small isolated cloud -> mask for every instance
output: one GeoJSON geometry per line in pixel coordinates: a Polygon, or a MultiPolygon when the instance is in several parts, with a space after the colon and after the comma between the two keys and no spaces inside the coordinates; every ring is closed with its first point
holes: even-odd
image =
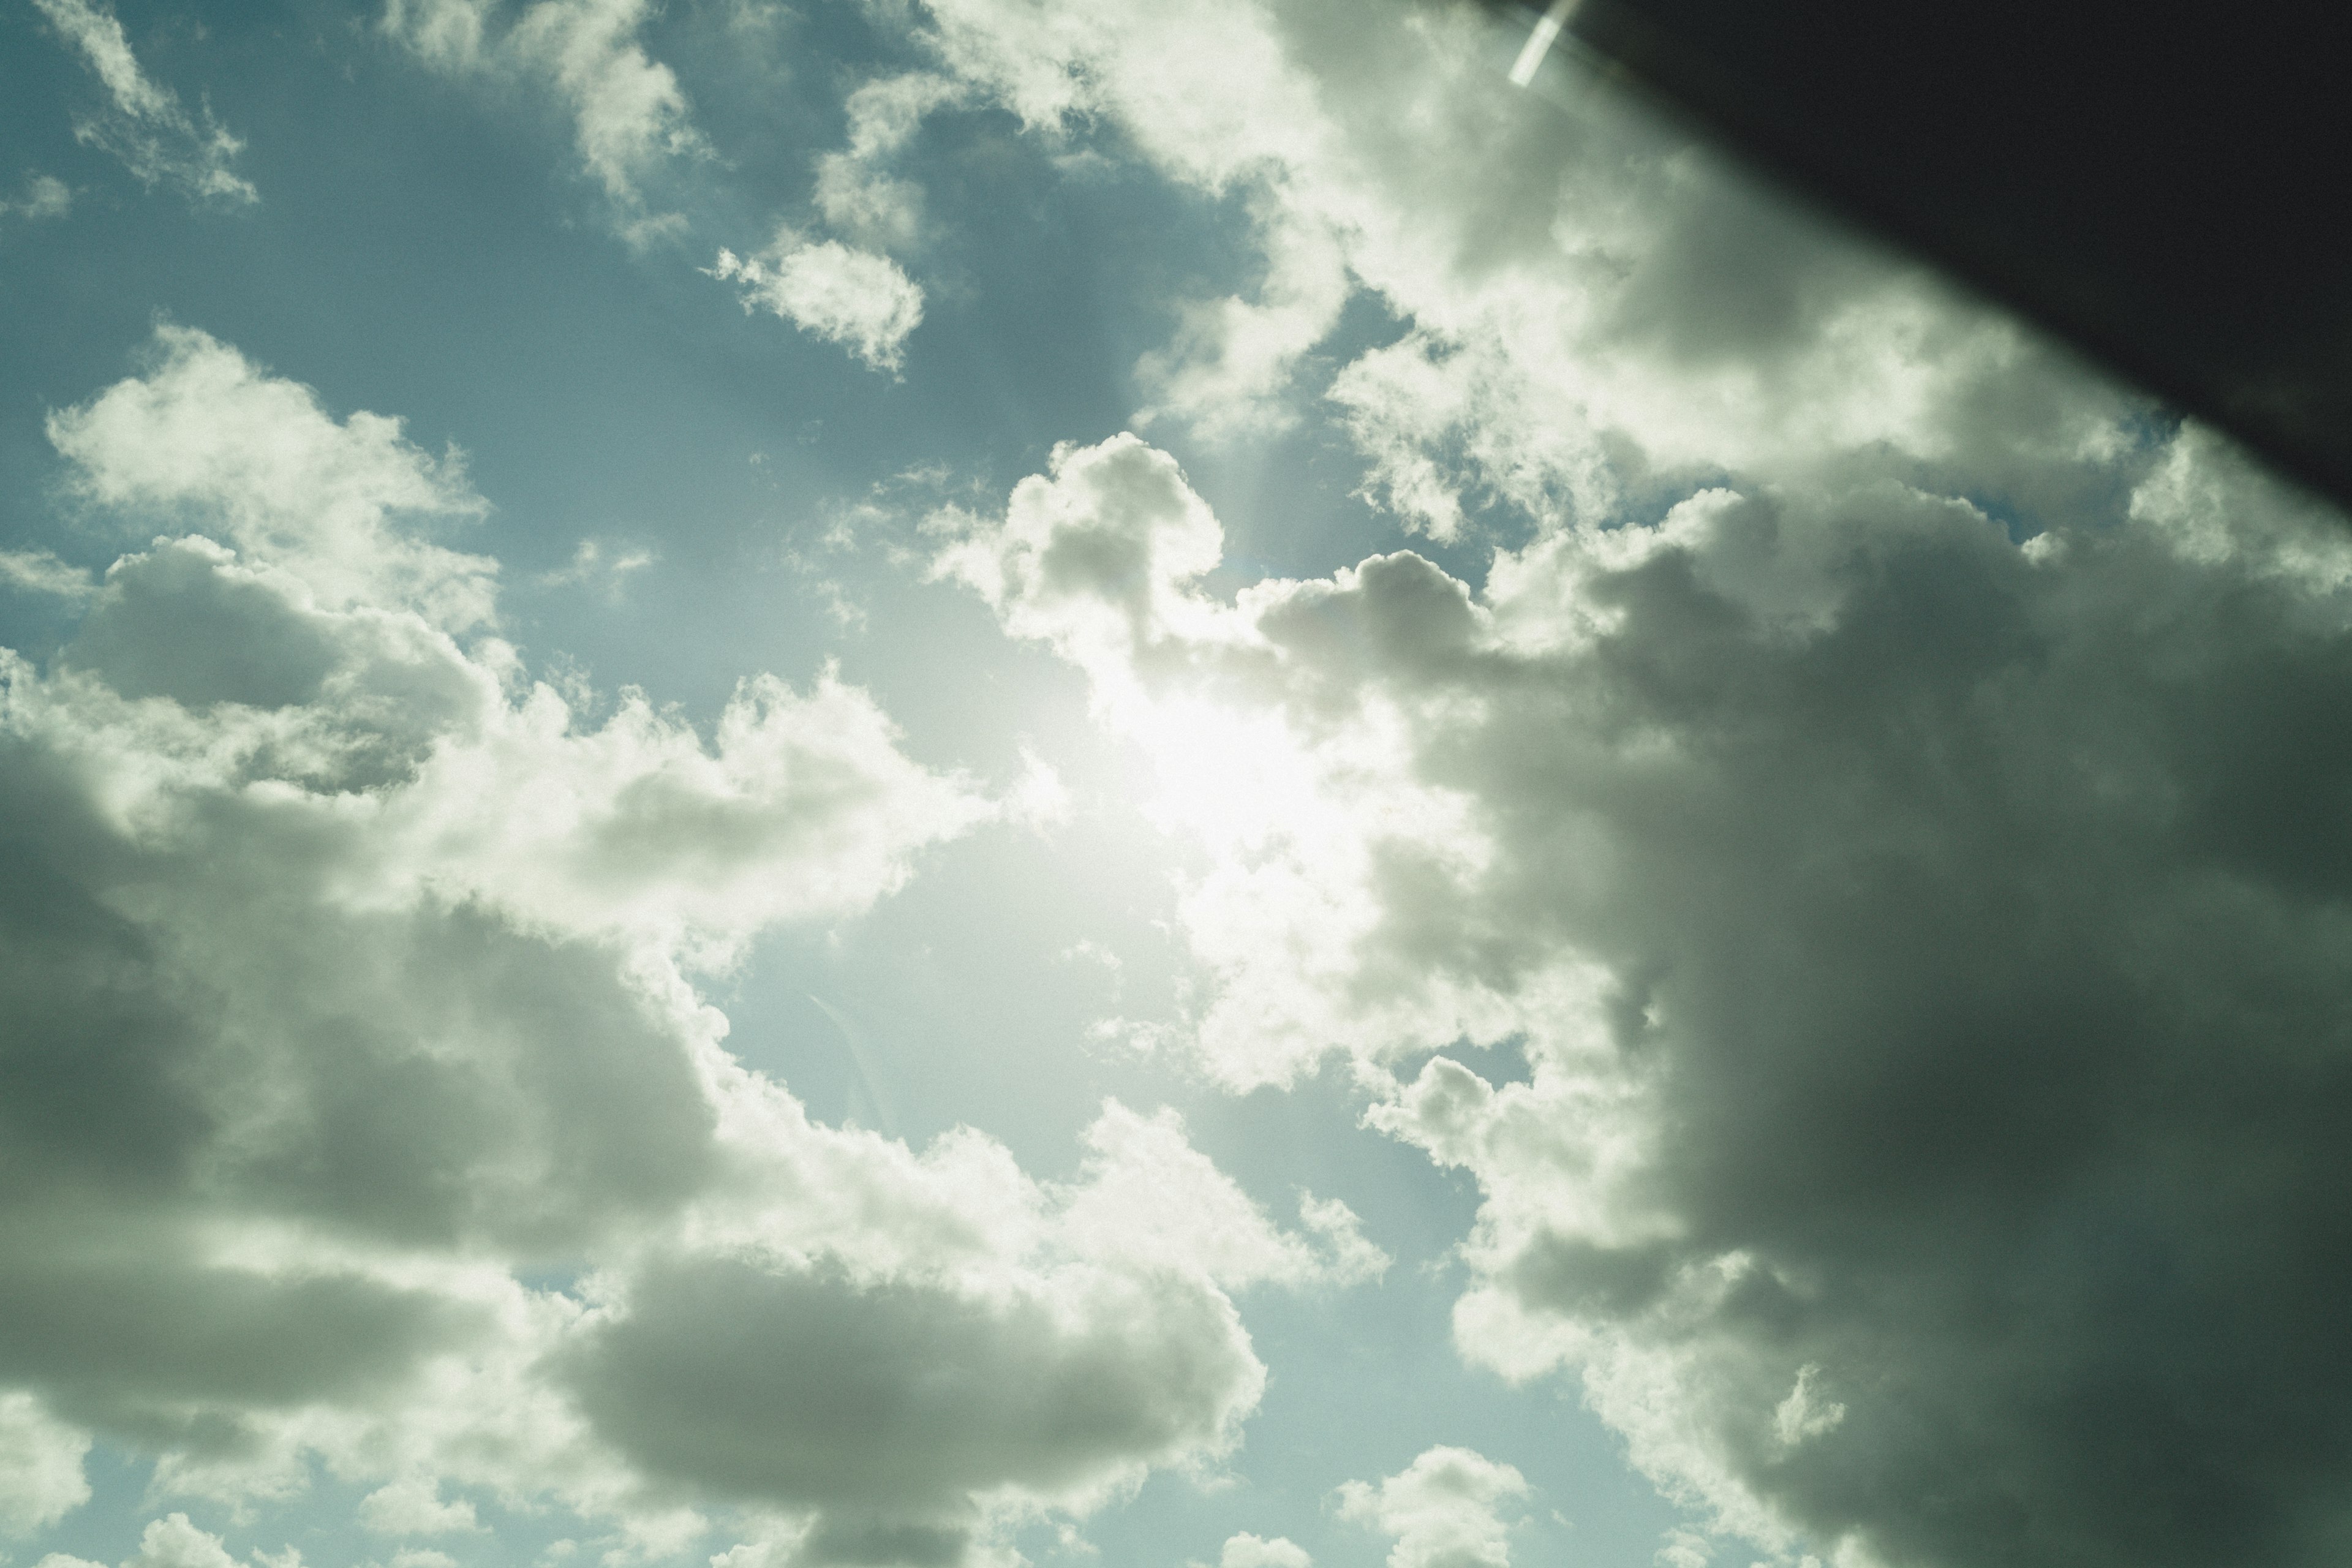
{"type": "Polygon", "coordinates": [[[23,195],[13,201],[0,200],[0,220],[15,219],[31,222],[37,222],[63,216],[72,206],[72,191],[63,181],[47,174],[35,174],[27,176],[23,195]]]}
{"type": "Polygon", "coordinates": [[[1388,1568],[1508,1568],[1508,1524],[1503,1517],[1505,1507],[1526,1498],[1531,1490],[1520,1471],[1466,1448],[1441,1446],[1426,1450],[1402,1472],[1373,1486],[1361,1481],[1349,1481],[1339,1489],[1340,1517],[1367,1525],[1393,1539],[1388,1568]]]}
{"type": "Polygon", "coordinates": [[[386,0],[382,29],[431,68],[454,77],[496,78],[531,84],[554,95],[572,120],[575,147],[584,170],[596,179],[614,205],[623,236],[639,243],[678,229],[684,221],[677,215],[646,212],[644,185],[673,160],[707,155],[709,145],[692,121],[688,101],[670,67],[649,57],[638,35],[655,10],[649,0],[539,0],[501,28],[497,23],[498,0],[386,0]]]}
{"type": "MultiPolygon", "coordinates": [[[[77,139],[115,154],[143,184],[173,184],[192,198],[234,205],[257,201],[257,191],[230,167],[244,143],[215,121],[208,104],[192,118],[172,89],[152,80],[141,68],[120,21],[109,8],[89,0],[33,0],[55,28],[100,79],[111,99],[110,109],[76,122],[77,139]]],[[[47,198],[62,212],[65,188],[50,180],[47,198]]]]}
{"type": "Polygon", "coordinates": [[[1245,1531],[1228,1538],[1221,1551],[1217,1568],[1312,1568],[1312,1558],[1307,1551],[1283,1536],[1265,1539],[1245,1531]]]}
{"type": "Polygon", "coordinates": [[[761,307],[828,341],[843,344],[875,369],[895,370],[901,364],[903,342],[922,320],[923,292],[890,258],[831,240],[809,242],[786,227],[765,252],[744,258],[722,247],[710,275],[740,283],[745,310],[761,307]]]}
{"type": "Polygon", "coordinates": [[[625,596],[630,579],[658,562],[658,554],[649,548],[614,543],[596,540],[582,540],[566,566],[540,574],[538,581],[544,586],[578,586],[591,589],[614,604],[625,596]]]}

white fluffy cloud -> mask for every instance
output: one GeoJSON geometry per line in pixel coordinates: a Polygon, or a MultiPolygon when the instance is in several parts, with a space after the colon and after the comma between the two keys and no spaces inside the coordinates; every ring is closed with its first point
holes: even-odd
{"type": "MultiPolygon", "coordinates": [[[[232,169],[243,142],[215,121],[208,103],[192,118],[173,90],[146,76],[131,49],[121,22],[108,7],[92,0],[34,0],[45,16],[99,78],[112,102],[109,110],[77,121],[77,138],[115,154],[148,187],[168,182],[197,200],[246,204],[258,200],[255,187],[232,169]]],[[[37,180],[26,204],[16,209],[31,217],[63,212],[70,195],[58,181],[37,180]]]]}
{"type": "Polygon", "coordinates": [[[1504,1507],[1527,1497],[1529,1489],[1519,1470],[1459,1447],[1437,1447],[1425,1451],[1402,1472],[1375,1485],[1351,1480],[1339,1489],[1340,1516],[1372,1527],[1394,1539],[1388,1568],[1508,1568],[1508,1524],[1502,1516],[1504,1507]]]}
{"type": "Polygon", "coordinates": [[[1218,1568],[1311,1568],[1312,1557],[1302,1548],[1284,1537],[1266,1539],[1244,1531],[1229,1538],[1221,1548],[1218,1568]]]}
{"type": "Polygon", "coordinates": [[[576,150],[585,170],[599,182],[621,216],[624,234],[639,240],[674,230],[682,219],[645,211],[644,185],[672,160],[700,155],[707,150],[673,70],[648,56],[637,35],[654,10],[647,0],[537,0],[509,19],[500,0],[386,0],[382,29],[427,65],[453,76],[499,76],[533,83],[554,94],[572,121],[576,150]]]}
{"type": "Polygon", "coordinates": [[[2352,542],[2340,521],[2276,487],[2195,427],[2112,461],[2111,508],[2021,545],[1968,500],[1885,479],[1867,459],[1812,481],[1699,489],[1651,525],[1561,529],[1497,556],[1475,590],[1412,553],[1376,557],[1325,581],[1262,583],[1219,601],[1193,582],[1218,555],[1217,525],[1168,458],[1129,437],[1061,454],[993,519],[951,517],[940,569],[973,584],[1015,635],[1044,640],[1089,673],[1100,714],[1160,767],[1162,816],[1207,852],[1181,889],[1183,928],[1215,984],[1191,1022],[1209,1068],[1238,1087],[1286,1080],[1337,1053],[1374,1089],[1372,1123],[1477,1176],[1486,1195],[1456,1326],[1464,1353],[1519,1379],[1569,1370],[1663,1486],[1769,1549],[1839,1548],[1849,1562],[1973,1565],[2051,1547],[2084,1563],[2327,1561],[2352,1445],[2327,1393],[2342,1247],[2335,1121],[2346,1111],[2343,792],[2352,763],[2326,717],[2352,697],[2352,542]],[[1522,1051],[1532,1076],[1500,1085],[1474,1068],[1479,1047],[1522,1051]]]}
{"type": "Polygon", "coordinates": [[[829,240],[809,241],[785,227],[765,252],[747,258],[721,248],[711,275],[740,284],[745,310],[762,308],[824,339],[842,344],[876,369],[896,369],[901,363],[904,341],[922,321],[923,292],[889,257],[829,240]]]}
{"type": "MultiPolygon", "coordinates": [[[[1086,1510],[1155,1466],[1202,1464],[1230,1448],[1265,1380],[1228,1293],[1260,1282],[1320,1288],[1370,1277],[1383,1262],[1342,1205],[1306,1198],[1300,1230],[1281,1227],[1189,1145],[1175,1120],[1106,1106],[1074,1182],[1035,1183],[993,1142],[963,1131],[923,1149],[812,1122],[784,1088],[736,1064],[695,984],[773,921],[849,919],[896,887],[922,850],[1014,808],[907,759],[873,700],[842,683],[748,679],[708,737],[634,693],[591,725],[497,639],[494,563],[429,539],[481,510],[456,460],[418,451],[390,418],[341,416],[199,331],[164,329],[146,371],[50,419],[91,527],[156,539],[118,559],[48,666],[0,655],[0,1003],[13,1020],[0,1058],[0,1444],[11,1456],[7,1521],[35,1526],[77,1503],[90,1434],[157,1456],[160,1489],[241,1499],[299,1489],[313,1462],[370,1490],[361,1521],[396,1536],[467,1531],[473,1494],[565,1505],[651,1549],[679,1552],[716,1530],[789,1562],[953,1562],[999,1527],[1048,1509],[1086,1510]],[[582,1275],[572,1292],[522,1284],[523,1269],[582,1275]]],[[[152,1527],[139,1568],[220,1568],[221,1548],[176,1515],[152,1527]]]]}

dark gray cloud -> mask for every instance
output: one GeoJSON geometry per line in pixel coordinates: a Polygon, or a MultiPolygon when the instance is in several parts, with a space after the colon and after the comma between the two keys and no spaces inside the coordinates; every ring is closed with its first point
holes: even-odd
{"type": "Polygon", "coordinates": [[[1171,1273],[1081,1272],[1051,1280],[978,1289],[922,1279],[860,1279],[837,1264],[767,1264],[744,1258],[698,1258],[651,1265],[631,1279],[625,1307],[582,1332],[566,1353],[565,1373],[598,1429],[645,1469],[709,1497],[823,1508],[824,1540],[810,1551],[840,1562],[932,1562],[974,1517],[971,1498],[1013,1487],[1035,1496],[1078,1495],[1148,1463],[1220,1445],[1261,1376],[1230,1303],[1206,1281],[1171,1273]]]}

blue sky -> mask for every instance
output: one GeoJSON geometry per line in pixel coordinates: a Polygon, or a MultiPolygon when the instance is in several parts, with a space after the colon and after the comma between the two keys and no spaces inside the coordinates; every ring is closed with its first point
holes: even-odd
{"type": "Polygon", "coordinates": [[[2320,1563],[2348,1540],[2333,1331],[2346,1054],[2339,700],[2352,693],[2352,534],[2226,446],[1916,268],[1782,201],[1563,47],[1524,89],[1504,79],[1524,36],[1475,6],[1283,0],[737,0],[194,4],[21,0],[0,33],[0,691],[2,1108],[0,1561],[29,1568],[688,1563],[1486,1568],[1522,1564],[2320,1563]]]}

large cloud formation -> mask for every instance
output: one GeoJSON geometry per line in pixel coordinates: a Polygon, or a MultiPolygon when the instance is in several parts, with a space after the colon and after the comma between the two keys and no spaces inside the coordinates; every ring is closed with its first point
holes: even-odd
{"type": "MultiPolygon", "coordinates": [[[[1160,768],[1160,813],[1209,851],[1180,889],[1189,941],[1214,980],[1189,1022],[1204,1062],[1236,1088],[1288,1081],[1342,1053],[1374,1094],[1371,1122],[1476,1175],[1486,1194],[1455,1325],[1465,1354],[1521,1378],[1567,1368],[1665,1489],[1765,1549],[1864,1565],[2330,1563],[2352,1545],[2352,1378],[2335,1319],[2352,1258],[2339,1126],[2352,1106],[2343,710],[2352,693],[2352,554],[2343,524],[1990,313],[1776,202],[1571,62],[1531,100],[1498,89],[1515,47],[1448,11],[1220,0],[1168,9],[935,0],[929,37],[950,67],[1050,135],[1104,122],[1169,178],[1252,203],[1268,282],[1174,346],[1203,367],[1255,364],[1259,396],[1321,395],[1352,430],[1381,500],[1439,541],[1502,540],[1479,583],[1404,552],[1220,599],[1200,586],[1221,536],[1171,459],[1130,437],[1058,454],[993,517],[950,516],[940,566],[1089,674],[1099,715],[1160,768]],[[1404,330],[1322,378],[1252,310],[1304,296],[1300,268],[1344,268],[1329,293],[1371,292],[1404,330]],[[1479,1047],[1523,1052],[1526,1077],[1475,1068],[1479,1047]]],[[[1672,1560],[1704,1562],[1707,1540],[1680,1533],[1672,1560]]]]}
{"type": "Polygon", "coordinates": [[[1701,489],[1651,525],[1559,529],[1497,557],[1479,591],[1411,552],[1377,557],[1326,581],[1261,583],[1226,603],[1199,590],[1218,528],[1170,459],[1130,437],[1063,454],[943,556],[1022,635],[1048,641],[1093,675],[1099,711],[1166,767],[1164,810],[1212,853],[1182,890],[1186,929],[1218,984],[1194,1025],[1207,1062],[1236,1085],[1285,1080],[1344,1049],[1376,1092],[1372,1122],[1477,1175],[1486,1194],[1456,1325],[1465,1352],[1517,1377],[1569,1366],[1661,1481],[1767,1547],[1836,1549],[1852,1563],[2321,1563],[2339,1557],[2352,1520],[2352,1437],[2337,1304],[2352,1265],[2340,1127],[2352,1104],[2347,749],[2333,738],[2352,695],[2352,536],[2192,427],[2163,440],[2117,512],[2020,542],[1971,503],[1878,478],[1701,489]],[[1481,1077],[1462,1045],[1522,1048],[1526,1081],[1481,1077]]]}
{"type": "Polygon", "coordinates": [[[1085,1509],[1154,1465],[1202,1463],[1231,1447],[1265,1380],[1227,1289],[1360,1278],[1380,1262],[1336,1205],[1309,1205],[1310,1238],[1278,1226],[1187,1142],[1176,1120],[1106,1107],[1076,1181],[1040,1184],[976,1132],[924,1150],[810,1121],[784,1088],[736,1064],[697,987],[769,923],[854,916],[906,878],[915,855],[1002,812],[972,782],[911,763],[872,700],[844,684],[747,679],[709,738],[635,693],[592,724],[496,637],[495,564],[436,539],[482,509],[455,457],[431,458],[382,416],[340,418],[200,331],[163,329],[145,372],[49,420],[89,526],[143,540],[93,584],[49,571],[86,613],[47,667],[0,653],[0,1450],[10,1457],[0,1525],[36,1529],[81,1501],[90,1435],[157,1456],[159,1489],[237,1499],[299,1489],[313,1463],[371,1484],[370,1528],[430,1534],[472,1522],[442,1483],[519,1503],[551,1498],[654,1552],[725,1527],[770,1562],[952,1563],[994,1529],[1048,1508],[1085,1509]]]}

